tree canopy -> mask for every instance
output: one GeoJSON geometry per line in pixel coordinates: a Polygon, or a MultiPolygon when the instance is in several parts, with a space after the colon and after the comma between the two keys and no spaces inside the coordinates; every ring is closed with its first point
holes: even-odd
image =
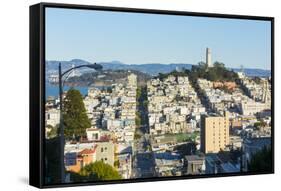
{"type": "Polygon", "coordinates": [[[118,171],[108,164],[105,164],[105,163],[101,161],[96,161],[98,162],[91,163],[85,166],[81,169],[79,173],[71,173],[71,179],[74,181],[93,181],[112,180],[116,180],[121,179],[121,177],[118,173],[118,171]]]}
{"type": "Polygon", "coordinates": [[[169,73],[159,73],[157,77],[155,78],[158,78],[162,81],[167,78],[167,77],[171,75],[177,77],[182,77],[187,76],[187,70],[179,71],[174,70],[169,73]]]}
{"type": "Polygon", "coordinates": [[[74,89],[70,89],[67,93],[65,98],[63,102],[63,122],[65,127],[65,131],[64,131],[66,138],[70,139],[71,138],[73,137],[77,139],[86,134],[86,129],[91,127],[91,124],[89,119],[87,115],[83,100],[81,93],[77,90],[74,89]]]}
{"type": "Polygon", "coordinates": [[[193,65],[191,69],[192,70],[188,72],[192,80],[196,80],[199,78],[203,78],[212,81],[234,81],[239,78],[238,77],[237,73],[231,70],[226,69],[224,63],[219,62],[215,62],[213,65],[213,67],[209,67],[203,62],[199,62],[198,65],[193,65]]]}
{"type": "Polygon", "coordinates": [[[252,157],[248,165],[248,170],[251,172],[270,172],[272,169],[272,153],[271,148],[264,147],[263,149],[255,153],[252,157]]]}
{"type": "Polygon", "coordinates": [[[54,127],[51,125],[47,125],[47,127],[46,128],[50,130],[47,132],[47,137],[48,139],[53,138],[57,136],[58,136],[59,125],[57,125],[54,127]]]}

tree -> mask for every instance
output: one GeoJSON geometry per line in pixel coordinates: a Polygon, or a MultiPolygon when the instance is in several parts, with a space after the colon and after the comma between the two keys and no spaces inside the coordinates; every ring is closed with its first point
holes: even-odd
{"type": "Polygon", "coordinates": [[[143,106],[147,108],[148,106],[148,100],[144,100],[143,102],[143,106]]]}
{"type": "Polygon", "coordinates": [[[251,172],[270,172],[272,169],[272,153],[271,148],[264,147],[263,149],[257,152],[252,156],[250,161],[248,165],[248,170],[251,172]]]}
{"type": "Polygon", "coordinates": [[[140,114],[137,110],[135,118],[135,123],[138,128],[141,124],[141,119],[140,114]]]}
{"type": "Polygon", "coordinates": [[[115,161],[114,162],[114,167],[119,168],[120,164],[120,162],[121,161],[117,160],[115,161]]]}
{"type": "Polygon", "coordinates": [[[264,128],[266,126],[266,122],[262,121],[258,121],[254,123],[254,127],[259,130],[262,128],[264,128]]]}
{"type": "Polygon", "coordinates": [[[206,76],[207,80],[212,81],[216,81],[218,78],[218,76],[216,72],[213,68],[210,69],[209,70],[206,74],[208,75],[206,76]]]}
{"type": "Polygon", "coordinates": [[[74,137],[74,138],[78,139],[86,134],[86,129],[91,127],[91,123],[87,115],[83,100],[81,93],[77,90],[74,89],[70,89],[67,93],[65,98],[63,102],[63,122],[65,127],[65,131],[64,131],[66,138],[70,139],[70,138],[74,137]]]}
{"type": "Polygon", "coordinates": [[[203,78],[212,81],[234,81],[238,79],[238,76],[236,72],[228,70],[225,66],[224,63],[218,62],[216,61],[213,66],[214,67],[207,67],[207,65],[203,62],[199,62],[198,65],[194,65],[191,67],[191,71],[186,74],[188,74],[190,78],[192,83],[196,82],[198,78],[203,78]]]}
{"type": "Polygon", "coordinates": [[[54,128],[52,125],[47,125],[47,127],[45,128],[50,129],[47,133],[47,138],[53,138],[57,136],[58,134],[58,126],[57,124],[54,128]]]}
{"type": "Polygon", "coordinates": [[[139,129],[136,129],[134,135],[134,139],[137,140],[141,138],[141,133],[139,129]]]}
{"type": "Polygon", "coordinates": [[[108,164],[105,164],[105,163],[101,161],[96,161],[98,162],[91,163],[85,166],[81,169],[79,173],[80,177],[77,178],[81,179],[81,176],[83,180],[89,181],[93,181],[112,180],[116,180],[121,179],[121,177],[118,173],[118,171],[108,164]]]}
{"type": "Polygon", "coordinates": [[[134,134],[134,139],[137,140],[141,138],[141,135],[137,133],[134,134]]]}
{"type": "Polygon", "coordinates": [[[206,71],[208,67],[208,66],[205,62],[201,61],[199,62],[198,63],[198,68],[204,71],[206,71]]]}
{"type": "Polygon", "coordinates": [[[254,77],[253,80],[255,83],[260,84],[261,84],[262,81],[260,77],[254,77]]]}
{"type": "Polygon", "coordinates": [[[138,100],[141,96],[141,88],[139,86],[136,91],[136,97],[138,100]]]}
{"type": "Polygon", "coordinates": [[[224,63],[216,61],[214,64],[214,67],[219,68],[225,68],[225,67],[224,63]]]}
{"type": "Polygon", "coordinates": [[[158,76],[159,80],[163,81],[166,77],[167,78],[168,75],[167,74],[159,73],[158,76]]]}

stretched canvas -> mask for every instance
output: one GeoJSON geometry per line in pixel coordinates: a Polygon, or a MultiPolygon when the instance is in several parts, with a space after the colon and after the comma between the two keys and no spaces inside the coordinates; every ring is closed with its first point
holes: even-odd
{"type": "Polygon", "coordinates": [[[262,174],[274,173],[274,19],[270,17],[235,15],[108,7],[43,3],[30,6],[30,184],[42,188],[67,186],[166,180],[262,174]]]}

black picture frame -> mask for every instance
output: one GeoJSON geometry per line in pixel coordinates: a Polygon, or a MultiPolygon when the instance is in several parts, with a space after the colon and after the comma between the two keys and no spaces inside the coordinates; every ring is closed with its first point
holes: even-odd
{"type": "Polygon", "coordinates": [[[30,106],[29,112],[30,116],[29,141],[29,184],[36,187],[41,188],[66,187],[73,186],[98,185],[103,184],[130,183],[156,181],[160,181],[186,179],[220,177],[265,174],[270,174],[274,173],[274,93],[274,18],[270,17],[224,14],[177,11],[163,10],[143,9],[116,7],[95,6],[89,5],[63,4],[52,3],[41,3],[30,6],[30,45],[29,49],[30,53],[30,96],[29,100],[30,106]],[[45,120],[45,112],[44,108],[45,102],[45,8],[61,8],[68,9],[91,10],[96,10],[124,12],[157,14],[170,15],[188,16],[205,17],[222,18],[241,19],[252,20],[271,21],[271,68],[272,90],[271,114],[272,120],[272,135],[271,139],[272,155],[272,170],[267,172],[260,172],[256,173],[252,172],[245,172],[221,174],[195,175],[168,177],[160,177],[136,179],[113,180],[109,181],[70,183],[48,185],[44,184],[44,152],[45,120]]]}

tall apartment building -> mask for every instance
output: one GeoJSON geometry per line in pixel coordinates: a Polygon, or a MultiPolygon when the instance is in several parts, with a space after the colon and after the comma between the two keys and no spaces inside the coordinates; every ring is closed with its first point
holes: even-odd
{"type": "Polygon", "coordinates": [[[227,145],[229,145],[229,116],[228,112],[224,112],[224,116],[212,115],[202,115],[201,120],[201,151],[206,154],[209,153],[216,153],[220,151],[220,150],[224,150],[227,145]]]}

